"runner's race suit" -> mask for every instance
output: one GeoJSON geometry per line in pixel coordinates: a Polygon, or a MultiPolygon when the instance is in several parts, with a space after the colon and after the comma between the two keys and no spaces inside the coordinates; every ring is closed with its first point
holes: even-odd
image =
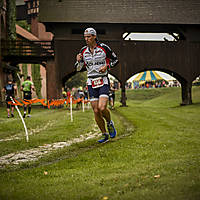
{"type": "Polygon", "coordinates": [[[24,99],[29,100],[33,99],[32,98],[31,85],[32,87],[33,83],[34,82],[27,80],[22,83],[22,84],[24,96],[24,99]]]}
{"type": "MultiPolygon", "coordinates": [[[[6,100],[7,108],[10,108],[10,104],[7,103],[11,101],[12,101],[10,97],[14,98],[14,84],[7,84],[4,88],[6,92],[6,100]]],[[[12,107],[15,105],[11,105],[12,107]]]]}
{"type": "Polygon", "coordinates": [[[110,47],[103,43],[97,42],[97,46],[94,49],[94,53],[92,54],[88,46],[84,46],[81,50],[80,52],[83,58],[81,62],[78,62],[78,60],[75,64],[77,71],[81,71],[79,70],[86,68],[87,70],[87,74],[88,78],[87,83],[88,85],[92,85],[92,79],[96,78],[101,77],[103,78],[104,84],[109,84],[108,77],[107,79],[109,69],[112,68],[117,65],[119,61],[118,61],[117,57],[114,52],[110,49],[110,47]],[[106,66],[105,65],[107,66],[107,70],[103,73],[100,73],[99,70],[102,66],[106,66]]]}

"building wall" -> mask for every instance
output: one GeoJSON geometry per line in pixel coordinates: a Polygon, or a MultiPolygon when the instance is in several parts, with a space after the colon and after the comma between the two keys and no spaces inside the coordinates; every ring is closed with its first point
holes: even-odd
{"type": "Polygon", "coordinates": [[[53,36],[54,35],[50,32],[48,32],[47,33],[46,28],[43,23],[38,22],[38,17],[32,17],[31,20],[31,33],[37,37],[40,39],[38,40],[43,40],[45,41],[52,40],[53,36]]]}

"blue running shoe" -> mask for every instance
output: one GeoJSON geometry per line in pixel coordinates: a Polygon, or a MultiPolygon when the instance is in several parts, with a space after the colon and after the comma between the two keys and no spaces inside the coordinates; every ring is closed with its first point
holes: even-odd
{"type": "Polygon", "coordinates": [[[105,134],[102,135],[102,139],[98,140],[99,143],[104,143],[108,141],[109,139],[109,135],[105,133],[105,134]]]}
{"type": "Polygon", "coordinates": [[[109,132],[110,138],[114,138],[116,136],[117,132],[114,126],[114,123],[111,119],[110,123],[107,123],[107,127],[109,132]]]}

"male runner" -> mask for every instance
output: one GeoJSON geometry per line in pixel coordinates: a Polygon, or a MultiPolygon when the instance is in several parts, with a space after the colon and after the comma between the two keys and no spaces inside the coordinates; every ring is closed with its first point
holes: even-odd
{"type": "Polygon", "coordinates": [[[17,96],[17,86],[13,84],[12,80],[8,80],[8,82],[6,86],[2,89],[2,93],[3,91],[6,95],[4,96],[6,96],[6,100],[7,108],[8,118],[10,118],[10,107],[11,109],[11,116],[14,117],[14,105],[8,104],[8,102],[12,102],[12,101],[10,97],[14,98],[15,96],[16,94],[17,96]]]}
{"type": "Polygon", "coordinates": [[[80,52],[76,57],[77,61],[75,65],[77,72],[86,67],[88,80],[87,81],[88,88],[91,105],[94,112],[95,120],[103,135],[102,139],[98,140],[99,143],[103,143],[108,141],[109,137],[114,138],[116,135],[116,130],[113,122],[111,119],[110,113],[107,107],[108,100],[109,96],[109,87],[108,70],[118,64],[118,60],[114,52],[105,44],[98,42],[96,34],[96,30],[92,28],[87,28],[84,32],[84,36],[87,46],[83,47],[80,52]],[[104,118],[106,121],[109,134],[107,133],[104,118]]]}
{"type": "MultiPolygon", "coordinates": [[[[35,90],[32,80],[31,82],[31,77],[29,76],[27,76],[27,79],[23,82],[21,87],[21,91],[23,91],[24,100],[31,100],[32,98],[32,90],[35,91],[35,90]]],[[[28,107],[28,113],[27,117],[32,117],[31,116],[30,114],[31,112],[31,104],[29,104],[28,107]]],[[[24,105],[24,113],[23,118],[25,118],[26,117],[26,113],[27,105],[24,105]]]]}

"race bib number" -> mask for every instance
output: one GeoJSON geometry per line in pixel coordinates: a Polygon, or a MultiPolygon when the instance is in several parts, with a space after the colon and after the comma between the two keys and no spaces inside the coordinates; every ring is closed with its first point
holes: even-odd
{"type": "Polygon", "coordinates": [[[98,88],[102,86],[103,86],[104,82],[103,84],[103,78],[101,77],[97,78],[96,78],[92,80],[92,88],[98,88]]]}

